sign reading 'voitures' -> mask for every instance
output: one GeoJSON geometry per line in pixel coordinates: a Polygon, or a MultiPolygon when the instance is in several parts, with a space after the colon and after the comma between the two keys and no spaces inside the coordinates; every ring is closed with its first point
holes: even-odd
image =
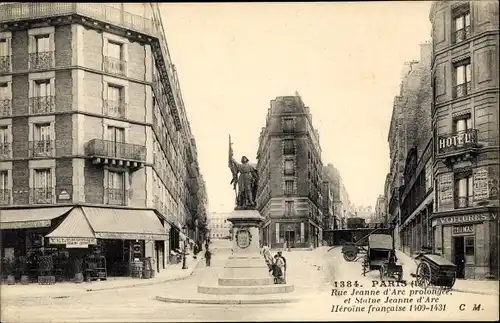
{"type": "Polygon", "coordinates": [[[444,217],[439,219],[442,225],[446,225],[457,224],[473,222],[489,221],[493,221],[497,219],[497,215],[495,214],[486,213],[484,214],[474,214],[470,215],[452,216],[444,217]]]}

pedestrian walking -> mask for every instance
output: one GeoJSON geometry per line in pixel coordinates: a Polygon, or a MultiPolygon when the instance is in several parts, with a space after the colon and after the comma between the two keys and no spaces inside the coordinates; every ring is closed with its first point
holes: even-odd
{"type": "Polygon", "coordinates": [[[275,260],[274,261],[273,275],[275,278],[275,283],[277,284],[281,284],[284,282],[283,273],[284,267],[284,263],[283,258],[276,254],[274,257],[275,260]]]}
{"type": "Polygon", "coordinates": [[[205,252],[206,267],[207,266],[208,268],[211,264],[211,257],[212,255],[209,249],[207,248],[205,252]]]}
{"type": "Polygon", "coordinates": [[[286,259],[283,255],[281,251],[278,251],[277,255],[283,260],[283,283],[287,284],[286,283],[286,279],[287,265],[286,259]]]}
{"type": "Polygon", "coordinates": [[[269,267],[272,264],[273,260],[273,258],[270,250],[268,246],[266,245],[265,244],[261,250],[261,253],[264,257],[265,260],[269,267]]]}

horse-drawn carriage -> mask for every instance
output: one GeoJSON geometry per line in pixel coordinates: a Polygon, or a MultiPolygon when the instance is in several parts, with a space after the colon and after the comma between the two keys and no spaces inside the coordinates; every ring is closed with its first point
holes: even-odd
{"type": "Polygon", "coordinates": [[[426,253],[420,253],[415,259],[419,262],[416,273],[411,275],[416,278],[416,284],[424,289],[431,285],[444,288],[452,288],[456,279],[456,265],[438,255],[426,253]]]}
{"type": "Polygon", "coordinates": [[[368,243],[366,255],[364,257],[362,267],[363,275],[371,271],[376,270],[380,271],[380,279],[389,278],[393,278],[400,282],[403,277],[403,268],[401,264],[398,264],[395,250],[393,247],[393,239],[391,235],[379,234],[373,234],[368,237],[368,243]]]}

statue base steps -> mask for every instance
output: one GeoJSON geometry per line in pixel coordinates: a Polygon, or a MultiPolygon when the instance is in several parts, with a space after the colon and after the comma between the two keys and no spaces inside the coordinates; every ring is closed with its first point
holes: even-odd
{"type": "Polygon", "coordinates": [[[270,285],[250,286],[208,286],[198,285],[198,293],[208,294],[223,295],[252,295],[269,294],[288,293],[294,291],[294,286],[285,284],[274,284],[270,285]]]}

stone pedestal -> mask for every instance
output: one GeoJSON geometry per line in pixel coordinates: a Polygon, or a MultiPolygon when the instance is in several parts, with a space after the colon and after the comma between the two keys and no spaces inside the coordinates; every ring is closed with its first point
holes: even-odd
{"type": "Polygon", "coordinates": [[[260,253],[260,236],[259,227],[264,218],[255,210],[234,210],[228,219],[233,225],[233,252],[226,263],[222,276],[218,278],[218,286],[198,286],[198,292],[209,294],[266,294],[291,292],[295,289],[293,285],[283,284],[274,284],[267,265],[264,258],[260,253]]]}

